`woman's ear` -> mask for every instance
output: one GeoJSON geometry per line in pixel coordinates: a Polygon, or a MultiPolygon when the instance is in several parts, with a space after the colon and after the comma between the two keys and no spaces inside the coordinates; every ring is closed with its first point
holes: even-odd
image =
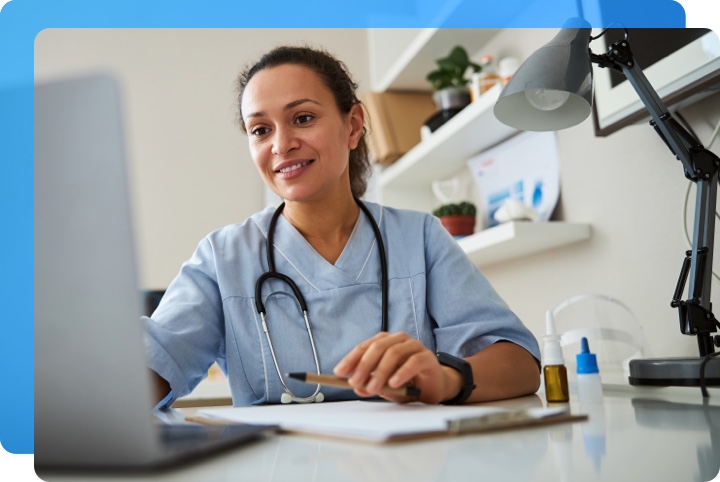
{"type": "Polygon", "coordinates": [[[364,121],[364,111],[361,104],[358,103],[353,105],[348,115],[350,131],[349,140],[349,146],[350,150],[355,149],[359,143],[363,133],[364,121]]]}

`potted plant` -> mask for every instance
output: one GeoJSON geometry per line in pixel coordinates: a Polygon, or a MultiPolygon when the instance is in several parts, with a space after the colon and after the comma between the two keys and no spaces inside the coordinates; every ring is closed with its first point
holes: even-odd
{"type": "Polygon", "coordinates": [[[465,236],[473,234],[475,225],[476,215],[476,209],[475,205],[467,201],[463,201],[458,204],[454,203],[445,204],[434,210],[432,214],[438,217],[443,225],[452,236],[457,237],[465,236]]]}
{"type": "Polygon", "coordinates": [[[438,68],[427,74],[426,80],[431,83],[434,91],[433,98],[440,111],[453,110],[459,110],[469,104],[471,99],[468,87],[472,73],[481,71],[481,66],[470,61],[467,51],[461,46],[455,46],[448,56],[435,60],[438,68]]]}

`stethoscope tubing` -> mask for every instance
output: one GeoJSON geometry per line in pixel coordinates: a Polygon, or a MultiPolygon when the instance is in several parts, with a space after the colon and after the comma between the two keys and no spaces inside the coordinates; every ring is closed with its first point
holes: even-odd
{"type": "MultiPolygon", "coordinates": [[[[261,313],[261,318],[264,332],[266,337],[277,374],[285,392],[290,396],[292,400],[302,403],[314,402],[320,391],[321,387],[320,383],[317,385],[313,394],[307,397],[299,397],[293,394],[285,382],[284,378],[280,370],[269,333],[269,331],[265,317],[265,313],[261,313]]],[[[303,315],[310,340],[314,358],[317,373],[320,374],[320,369],[319,360],[308,316],[306,310],[303,310],[303,315]]]]}
{"type": "MultiPolygon", "coordinates": [[[[320,374],[320,368],[319,359],[309,319],[307,304],[303,295],[293,280],[288,276],[276,271],[274,259],[274,233],[277,220],[286,203],[282,202],[272,216],[267,235],[266,244],[268,271],[262,274],[256,282],[255,291],[256,308],[261,317],[262,327],[266,337],[276,371],[285,392],[282,399],[283,403],[291,401],[304,402],[322,401],[323,397],[320,391],[321,386],[318,384],[313,394],[308,397],[298,397],[293,394],[287,385],[280,370],[272,343],[266,318],[266,310],[262,300],[262,285],[269,279],[277,279],[287,284],[291,288],[302,311],[310,341],[317,373],[320,374]]],[[[376,237],[381,266],[382,314],[381,331],[388,331],[388,277],[386,253],[380,230],[368,208],[359,200],[355,198],[356,203],[367,216],[376,237]]]]}
{"type": "Polygon", "coordinates": [[[381,233],[378,226],[368,208],[362,202],[355,198],[358,205],[364,212],[368,218],[375,235],[377,242],[381,265],[382,317],[381,331],[385,332],[388,331],[388,280],[387,261],[384,244],[381,233]]]}

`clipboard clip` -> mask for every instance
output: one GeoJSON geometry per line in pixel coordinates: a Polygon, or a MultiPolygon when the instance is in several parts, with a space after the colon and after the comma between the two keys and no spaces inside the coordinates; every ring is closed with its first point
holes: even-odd
{"type": "MultiPolygon", "coordinates": [[[[521,410],[513,410],[468,417],[447,420],[447,428],[448,432],[455,434],[499,429],[508,427],[530,425],[546,420],[554,419],[558,421],[568,419],[569,414],[565,409],[540,411],[534,410],[523,409],[521,410]]],[[[586,416],[570,417],[580,419],[587,418],[586,416]]]]}

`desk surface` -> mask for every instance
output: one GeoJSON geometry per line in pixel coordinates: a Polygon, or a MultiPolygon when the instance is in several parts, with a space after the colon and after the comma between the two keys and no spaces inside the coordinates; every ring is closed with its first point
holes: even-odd
{"type": "MultiPolygon", "coordinates": [[[[720,390],[713,389],[708,403],[703,403],[699,390],[665,388],[659,389],[606,386],[604,404],[595,406],[580,406],[576,397],[571,395],[570,405],[572,413],[588,413],[589,421],[488,434],[468,435],[390,445],[380,445],[295,435],[280,435],[203,460],[195,464],[146,476],[85,476],[78,474],[52,476],[44,473],[44,480],[64,482],[111,480],[117,482],[128,480],[207,482],[218,481],[389,481],[410,480],[414,482],[487,480],[530,481],[583,481],[606,480],[706,481],[716,479],[720,470],[720,390]]],[[[539,395],[504,402],[513,406],[539,406],[545,403],[539,395]]]]}

